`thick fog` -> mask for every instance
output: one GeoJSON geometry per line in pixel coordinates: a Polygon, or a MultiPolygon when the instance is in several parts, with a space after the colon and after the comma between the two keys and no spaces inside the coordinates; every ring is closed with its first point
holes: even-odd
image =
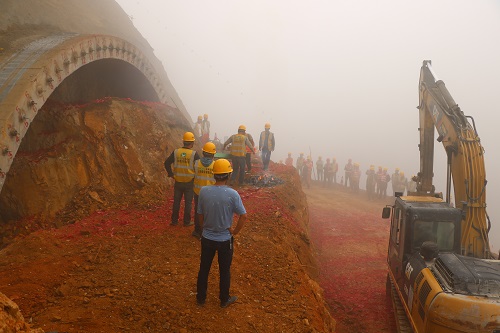
{"type": "MultiPolygon", "coordinates": [[[[343,0],[304,1],[282,0],[215,0],[211,1],[161,0],[117,0],[155,50],[155,54],[162,62],[172,83],[194,121],[198,115],[208,114],[212,131],[221,139],[235,133],[240,124],[247,125],[247,132],[258,138],[266,122],[271,122],[271,131],[275,133],[277,145],[271,159],[276,162],[285,159],[289,151],[296,160],[300,151],[316,160],[321,155],[323,159],[336,157],[341,170],[349,157],[359,163],[363,172],[371,165],[387,167],[391,174],[397,166],[408,176],[416,173],[419,167],[418,134],[418,87],[419,71],[423,60],[431,60],[437,76],[444,81],[455,100],[466,114],[474,117],[484,148],[488,183],[487,192],[488,211],[493,225],[490,237],[494,249],[500,248],[500,208],[497,203],[500,193],[500,167],[497,132],[500,119],[497,97],[500,93],[500,2],[496,0],[469,1],[465,0],[343,0]]],[[[438,191],[445,191],[445,153],[441,145],[436,142],[435,181],[438,191]]]]}

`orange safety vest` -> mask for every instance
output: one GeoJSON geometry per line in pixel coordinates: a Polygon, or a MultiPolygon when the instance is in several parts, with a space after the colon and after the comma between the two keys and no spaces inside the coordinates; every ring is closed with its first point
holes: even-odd
{"type": "Polygon", "coordinates": [[[201,188],[205,186],[214,185],[215,181],[213,174],[213,170],[214,160],[210,165],[206,167],[202,164],[201,160],[198,160],[195,164],[194,192],[199,195],[201,188]]]}
{"type": "Polygon", "coordinates": [[[188,182],[194,179],[194,160],[195,154],[192,149],[184,148],[179,148],[174,151],[174,158],[173,169],[174,177],[175,181],[180,182],[188,182]]]}
{"type": "Polygon", "coordinates": [[[236,134],[232,136],[232,142],[230,152],[231,150],[231,155],[243,157],[246,156],[246,148],[245,150],[246,144],[246,136],[242,134],[236,134]]]}

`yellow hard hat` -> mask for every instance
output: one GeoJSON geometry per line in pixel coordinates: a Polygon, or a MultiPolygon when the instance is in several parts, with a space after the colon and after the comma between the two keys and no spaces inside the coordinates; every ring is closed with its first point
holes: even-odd
{"type": "Polygon", "coordinates": [[[397,171],[401,170],[397,167],[397,168],[394,169],[397,171]]]}
{"type": "Polygon", "coordinates": [[[382,169],[385,171],[387,171],[389,169],[386,167],[382,169]]]}
{"type": "Polygon", "coordinates": [[[203,146],[202,151],[210,154],[215,154],[216,152],[216,148],[215,144],[211,142],[208,142],[203,146]]]}
{"type": "Polygon", "coordinates": [[[291,155],[291,152],[289,152],[288,155],[291,155]]]}
{"type": "Polygon", "coordinates": [[[206,120],[208,118],[208,114],[204,114],[203,118],[204,117],[206,120]]]}
{"type": "Polygon", "coordinates": [[[200,114],[198,117],[198,120],[202,120],[202,116],[200,114]]]}
{"type": "Polygon", "coordinates": [[[227,159],[219,159],[215,161],[213,167],[213,173],[216,174],[223,174],[230,173],[233,171],[232,167],[230,163],[227,159]]]}
{"type": "Polygon", "coordinates": [[[300,154],[301,156],[305,154],[301,152],[300,154]]]}
{"type": "Polygon", "coordinates": [[[191,132],[185,132],[183,136],[183,141],[188,142],[193,142],[195,141],[195,137],[193,133],[191,132]]]}
{"type": "Polygon", "coordinates": [[[241,130],[246,131],[246,126],[244,125],[240,125],[238,128],[238,130],[241,130]]]}
{"type": "Polygon", "coordinates": [[[270,123],[266,123],[265,126],[266,129],[269,129],[271,127],[270,123]]]}
{"type": "Polygon", "coordinates": [[[401,171],[400,174],[402,176],[404,176],[404,172],[401,171]]]}
{"type": "Polygon", "coordinates": [[[374,170],[375,168],[375,166],[374,165],[370,165],[370,170],[374,170]]]}

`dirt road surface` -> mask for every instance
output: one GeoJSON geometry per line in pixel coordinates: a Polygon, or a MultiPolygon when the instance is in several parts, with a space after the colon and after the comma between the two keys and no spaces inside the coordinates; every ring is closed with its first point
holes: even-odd
{"type": "Polygon", "coordinates": [[[343,187],[325,188],[318,185],[309,189],[303,188],[308,200],[310,219],[310,235],[317,252],[320,270],[319,280],[326,299],[337,322],[336,333],[353,333],[357,332],[372,333],[391,333],[396,331],[392,306],[387,300],[385,291],[387,268],[386,263],[387,243],[389,232],[389,220],[381,220],[381,211],[385,204],[391,202],[390,198],[368,201],[364,192],[355,194],[343,187]]]}

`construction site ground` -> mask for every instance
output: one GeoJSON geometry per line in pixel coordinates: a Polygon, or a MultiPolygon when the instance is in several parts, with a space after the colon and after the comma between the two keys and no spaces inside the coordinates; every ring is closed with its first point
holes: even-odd
{"type": "MultiPolygon", "coordinates": [[[[169,226],[172,204],[172,183],[163,168],[163,161],[178,144],[178,139],[189,125],[175,109],[159,105],[116,99],[103,99],[85,105],[73,106],[51,103],[40,111],[16,157],[0,199],[2,210],[0,264],[0,330],[7,332],[104,332],[393,332],[392,312],[385,295],[385,256],[389,222],[380,218],[381,208],[391,200],[367,201],[363,192],[353,193],[341,186],[325,188],[316,183],[309,189],[303,189],[298,175],[294,168],[272,163],[266,181],[279,178],[276,186],[248,184],[237,188],[248,211],[248,223],[236,238],[232,269],[231,292],[239,297],[236,303],[225,309],[219,307],[217,263],[215,259],[210,276],[207,303],[201,308],[195,303],[196,281],[199,263],[200,242],[190,235],[193,227],[169,226]],[[25,318],[22,322],[17,306],[25,318]]],[[[255,158],[251,176],[254,180],[263,175],[260,160],[255,158]]]]}
{"type": "Polygon", "coordinates": [[[232,272],[232,292],[240,297],[237,303],[226,309],[219,308],[217,266],[213,267],[210,280],[208,301],[204,307],[197,306],[195,300],[195,286],[199,257],[199,242],[190,235],[191,227],[170,227],[168,223],[172,199],[168,196],[163,205],[140,211],[131,207],[116,210],[100,211],[71,225],[55,230],[39,231],[16,241],[2,251],[0,259],[0,290],[18,304],[27,322],[48,332],[164,332],[224,332],[233,330],[247,332],[329,332],[335,324],[321,309],[321,292],[304,272],[312,273],[324,290],[324,296],[336,321],[336,332],[394,332],[392,309],[386,299],[385,286],[385,242],[388,230],[387,223],[379,218],[380,202],[370,202],[340,187],[336,190],[317,187],[305,190],[309,203],[311,240],[319,262],[319,272],[309,257],[300,258],[301,237],[307,239],[306,234],[289,223],[294,218],[286,211],[301,202],[294,193],[287,193],[283,184],[281,189],[243,187],[239,191],[249,212],[249,222],[237,240],[232,272]]]}

